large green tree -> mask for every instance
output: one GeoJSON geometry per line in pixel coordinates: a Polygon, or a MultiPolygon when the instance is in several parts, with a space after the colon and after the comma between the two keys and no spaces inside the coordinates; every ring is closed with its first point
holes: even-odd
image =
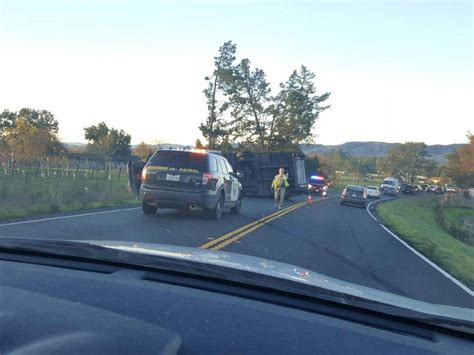
{"type": "Polygon", "coordinates": [[[383,173],[400,177],[409,182],[414,182],[417,175],[421,175],[426,169],[430,162],[427,158],[429,156],[426,149],[426,144],[421,142],[408,142],[403,144],[397,144],[393,147],[390,150],[386,156],[378,160],[377,165],[378,170],[383,173]]]}
{"type": "Polygon", "coordinates": [[[458,149],[454,152],[448,156],[448,162],[445,168],[446,175],[452,179],[456,183],[465,188],[474,187],[474,134],[468,133],[467,136],[468,140],[468,144],[458,149]]]}
{"type": "Polygon", "coordinates": [[[268,150],[268,133],[272,111],[270,106],[272,99],[270,95],[271,90],[264,71],[258,68],[252,70],[249,59],[244,59],[234,68],[234,75],[229,79],[231,84],[230,89],[229,103],[232,108],[232,138],[248,144],[253,144],[262,151],[268,150]]]}
{"type": "Polygon", "coordinates": [[[199,128],[208,142],[208,148],[213,149],[218,148],[229,133],[227,125],[223,116],[229,107],[226,97],[229,91],[229,79],[233,74],[233,62],[235,61],[236,45],[229,41],[220,46],[218,56],[214,57],[214,70],[211,76],[205,78],[208,83],[207,88],[203,91],[205,96],[208,110],[208,116],[205,122],[201,124],[199,128]]]}
{"type": "Polygon", "coordinates": [[[130,144],[131,140],[131,136],[121,129],[110,128],[103,122],[84,128],[85,135],[85,139],[89,142],[88,147],[88,152],[96,156],[99,158],[115,160],[126,160],[130,158],[131,154],[131,148],[130,144]]]}
{"type": "Polygon", "coordinates": [[[251,147],[256,150],[265,151],[274,151],[298,149],[298,143],[308,141],[313,137],[312,130],[320,113],[329,107],[321,105],[324,101],[328,99],[330,94],[326,93],[320,96],[316,94],[315,75],[304,66],[293,72],[285,83],[281,83],[279,92],[273,96],[264,70],[252,67],[249,59],[243,59],[234,66],[236,46],[230,42],[226,42],[219,50],[219,56],[214,59],[216,68],[207,89],[204,91],[207,99],[209,115],[205,123],[201,124],[200,128],[204,136],[208,140],[210,148],[215,148],[218,141],[221,148],[224,142],[238,142],[243,149],[251,147]],[[220,100],[215,99],[219,93],[220,100]]]}
{"type": "Polygon", "coordinates": [[[18,112],[12,112],[8,110],[4,110],[0,115],[0,149],[4,155],[13,155],[13,158],[17,160],[29,161],[38,160],[50,156],[60,155],[65,153],[65,149],[60,142],[57,135],[58,131],[58,123],[53,114],[46,110],[39,110],[28,108],[23,108],[18,112]]]}
{"type": "Polygon", "coordinates": [[[7,149],[12,155],[15,160],[30,162],[40,160],[49,156],[58,156],[65,152],[64,148],[54,132],[45,128],[39,128],[33,125],[22,117],[21,117],[16,120],[14,127],[6,128],[3,136],[6,143],[7,149]]]}
{"type": "Polygon", "coordinates": [[[269,109],[272,115],[268,135],[268,143],[270,147],[283,148],[296,146],[301,142],[306,141],[312,137],[312,129],[320,113],[330,107],[319,105],[329,98],[330,94],[326,93],[320,96],[316,95],[316,90],[314,82],[315,74],[309,70],[305,66],[301,66],[299,71],[294,70],[290,76],[286,83],[279,84],[281,89],[277,96],[272,100],[273,102],[269,109]]]}

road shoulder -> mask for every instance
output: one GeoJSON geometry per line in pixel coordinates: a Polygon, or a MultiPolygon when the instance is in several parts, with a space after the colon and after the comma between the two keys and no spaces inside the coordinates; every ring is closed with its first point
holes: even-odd
{"type": "MultiPolygon", "coordinates": [[[[431,228],[431,232],[429,236],[416,228],[426,221],[420,221],[415,214],[410,215],[410,209],[401,210],[402,216],[397,216],[388,221],[382,218],[376,211],[376,207],[381,203],[392,203],[394,198],[382,200],[374,201],[367,206],[367,212],[386,232],[427,263],[468,294],[474,297],[474,293],[467,285],[471,286],[469,271],[469,267],[462,271],[456,264],[456,268],[451,268],[449,264],[438,262],[442,260],[439,255],[446,257],[450,257],[457,262],[459,257],[459,253],[455,255],[452,250],[448,250],[441,238],[445,237],[453,238],[449,236],[439,235],[443,232],[436,231],[436,222],[430,224],[431,228]],[[416,237],[421,237],[425,244],[417,243],[416,237]],[[401,218],[407,219],[402,221],[402,227],[395,223],[400,222],[401,218]],[[432,249],[426,249],[426,244],[432,249]]],[[[459,241],[455,240],[452,243],[456,244],[456,248],[458,252],[462,252],[461,245],[458,246],[459,241]]],[[[467,255],[468,262],[474,263],[467,255]]]]}

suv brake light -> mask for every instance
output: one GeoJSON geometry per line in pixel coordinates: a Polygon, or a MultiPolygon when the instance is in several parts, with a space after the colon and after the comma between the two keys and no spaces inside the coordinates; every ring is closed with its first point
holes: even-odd
{"type": "Polygon", "coordinates": [[[347,193],[347,189],[345,187],[342,193],[342,196],[346,196],[347,193]]]}
{"type": "Polygon", "coordinates": [[[363,198],[367,198],[367,190],[364,190],[363,197],[363,198]]]}
{"type": "Polygon", "coordinates": [[[141,180],[144,181],[145,181],[146,177],[147,169],[148,168],[144,167],[141,174],[141,180]]]}
{"type": "Polygon", "coordinates": [[[207,172],[205,173],[203,173],[202,179],[202,183],[203,185],[207,185],[213,178],[213,175],[211,173],[207,172]]]}

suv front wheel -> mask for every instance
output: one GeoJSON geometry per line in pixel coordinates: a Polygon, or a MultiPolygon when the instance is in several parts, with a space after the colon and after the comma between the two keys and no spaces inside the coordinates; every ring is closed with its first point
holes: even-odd
{"type": "Polygon", "coordinates": [[[230,209],[230,212],[233,214],[240,214],[241,210],[242,200],[240,195],[237,201],[235,206],[230,209]]]}

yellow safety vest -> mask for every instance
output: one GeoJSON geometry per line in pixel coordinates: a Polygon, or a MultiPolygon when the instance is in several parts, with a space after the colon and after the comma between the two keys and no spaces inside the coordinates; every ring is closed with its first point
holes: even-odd
{"type": "MultiPolygon", "coordinates": [[[[279,188],[278,183],[279,177],[280,179],[279,175],[276,175],[272,183],[272,186],[275,190],[279,188]]],[[[289,187],[289,184],[285,175],[283,175],[282,178],[284,183],[284,187],[286,188],[289,187]]]]}

